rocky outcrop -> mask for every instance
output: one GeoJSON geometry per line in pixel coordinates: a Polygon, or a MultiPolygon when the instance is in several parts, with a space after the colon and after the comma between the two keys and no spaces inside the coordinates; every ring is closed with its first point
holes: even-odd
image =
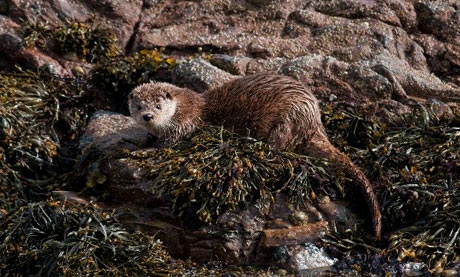
{"type": "Polygon", "coordinates": [[[8,62],[31,66],[45,66],[60,75],[72,75],[72,68],[75,64],[67,58],[32,47],[25,47],[17,28],[24,22],[46,21],[55,26],[71,19],[82,21],[91,19],[97,26],[110,28],[117,35],[119,46],[129,52],[138,50],[162,47],[165,52],[178,56],[205,53],[213,65],[221,69],[221,71],[197,61],[181,65],[173,75],[175,83],[201,91],[206,88],[208,83],[218,84],[229,79],[229,75],[243,75],[263,71],[275,71],[293,76],[301,80],[314,80],[310,85],[323,101],[336,96],[339,101],[372,101],[393,99],[399,101],[406,96],[425,99],[434,98],[449,102],[458,102],[460,98],[459,86],[460,58],[460,31],[458,23],[459,5],[454,1],[346,1],[342,0],[324,1],[275,0],[271,1],[234,1],[230,0],[174,1],[170,0],[148,1],[106,1],[102,4],[96,1],[48,1],[36,3],[12,0],[2,2],[0,23],[1,53],[6,54],[8,62]],[[198,71],[206,66],[206,71],[198,71]]]}
{"type": "Polygon", "coordinates": [[[75,63],[71,57],[65,57],[55,51],[50,46],[43,49],[33,46],[27,46],[24,42],[23,26],[27,23],[42,23],[51,28],[62,25],[71,21],[78,21],[82,22],[91,21],[100,28],[108,28],[116,34],[118,46],[122,49],[130,48],[131,43],[143,5],[142,0],[102,1],[83,1],[79,0],[61,1],[57,0],[41,1],[26,1],[8,0],[0,2],[0,54],[6,58],[10,64],[16,64],[26,68],[32,68],[43,67],[61,76],[73,76],[72,69],[75,65],[86,67],[85,63],[79,62],[75,63]]]}
{"type": "Polygon", "coordinates": [[[371,1],[272,1],[208,1],[175,3],[163,0],[143,11],[136,39],[133,45],[135,49],[165,47],[168,52],[181,54],[198,49],[219,54],[211,59],[211,63],[230,73],[241,75],[270,70],[293,75],[299,79],[314,79],[323,99],[327,99],[327,94],[332,93],[346,100],[359,98],[364,100],[389,99],[395,89],[410,96],[425,98],[440,98],[445,101],[459,101],[459,82],[451,75],[458,70],[458,24],[453,24],[458,16],[458,4],[453,2],[371,1]],[[386,75],[372,69],[383,66],[387,69],[386,75]],[[315,64],[299,66],[299,62],[315,64]],[[285,64],[295,64],[295,68],[285,64]]]}

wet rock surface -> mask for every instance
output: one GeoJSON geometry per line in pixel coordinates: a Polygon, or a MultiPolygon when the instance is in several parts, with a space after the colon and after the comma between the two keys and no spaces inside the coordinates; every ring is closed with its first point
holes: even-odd
{"type": "Polygon", "coordinates": [[[147,130],[137,124],[137,122],[131,117],[111,112],[99,111],[93,115],[87,127],[85,134],[81,137],[79,146],[83,154],[91,149],[96,149],[105,153],[115,155],[115,156],[125,150],[133,151],[147,146],[153,142],[153,137],[149,134],[147,130]]]}
{"type": "Polygon", "coordinates": [[[206,90],[219,85],[227,81],[229,81],[235,77],[228,73],[214,66],[207,61],[199,58],[191,61],[185,62],[178,65],[172,72],[172,82],[177,85],[183,87],[188,87],[198,92],[202,92],[206,90]]]}

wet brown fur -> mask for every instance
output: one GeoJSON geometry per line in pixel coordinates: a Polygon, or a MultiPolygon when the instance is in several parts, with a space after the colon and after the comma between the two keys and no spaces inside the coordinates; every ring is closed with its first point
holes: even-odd
{"type": "Polygon", "coordinates": [[[373,187],[362,172],[349,158],[330,143],[321,120],[321,114],[317,99],[302,83],[288,77],[269,73],[261,73],[240,78],[226,83],[219,87],[206,91],[203,96],[188,90],[169,85],[164,87],[178,100],[177,114],[174,115],[172,129],[178,130],[171,133],[171,140],[178,140],[201,124],[221,125],[236,132],[250,135],[267,142],[280,150],[292,150],[299,153],[328,159],[340,170],[344,172],[356,182],[360,187],[372,212],[374,229],[376,238],[380,239],[382,226],[379,202],[374,192],[373,187]],[[196,125],[192,127],[182,128],[180,126],[191,122],[196,125]]]}
{"type": "MultiPolygon", "coordinates": [[[[189,89],[181,88],[165,83],[148,83],[136,87],[129,96],[129,100],[130,112],[132,116],[135,116],[137,112],[135,108],[131,107],[132,103],[147,102],[153,107],[159,102],[160,98],[166,98],[168,94],[174,99],[178,100],[175,114],[169,123],[167,128],[165,128],[161,143],[166,144],[174,143],[193,131],[196,127],[201,125],[201,115],[204,103],[204,99],[199,95],[189,89]]],[[[139,120],[142,124],[148,128],[148,124],[143,124],[142,120],[139,120]]]]}

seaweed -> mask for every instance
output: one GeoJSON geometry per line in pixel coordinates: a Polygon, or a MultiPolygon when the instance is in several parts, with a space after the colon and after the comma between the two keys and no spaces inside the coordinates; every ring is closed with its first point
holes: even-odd
{"type": "MultiPolygon", "coordinates": [[[[107,83],[91,83],[85,75],[74,78],[60,77],[41,70],[23,70],[18,68],[13,72],[0,72],[0,264],[0,275],[41,275],[64,276],[95,275],[138,276],[195,275],[238,276],[242,274],[265,276],[270,275],[269,271],[252,268],[225,268],[220,265],[197,265],[189,261],[174,261],[153,236],[138,232],[132,233],[126,231],[118,222],[116,213],[100,209],[92,204],[84,205],[54,200],[51,196],[53,191],[86,186],[80,172],[75,172],[78,139],[84,130],[89,115],[100,105],[94,97],[94,89],[104,89],[107,83]]],[[[174,67],[175,60],[164,57],[157,51],[143,51],[130,57],[122,56],[113,56],[107,47],[95,49],[86,44],[88,53],[81,48],[72,48],[72,43],[79,43],[78,30],[90,26],[78,23],[52,29],[41,23],[30,28],[24,42],[46,48],[48,43],[54,44],[58,43],[53,33],[60,29],[66,53],[77,52],[81,59],[100,64],[115,64],[120,60],[130,62],[128,72],[134,76],[132,80],[122,74],[110,75],[111,81],[120,85],[127,80],[130,87],[155,77],[155,70],[174,67]],[[143,79],[135,78],[136,73],[148,71],[143,79]]],[[[93,32],[92,28],[84,32],[93,32]]]]}
{"type": "Polygon", "coordinates": [[[122,53],[117,44],[117,38],[111,30],[94,25],[90,20],[87,22],[81,22],[74,20],[67,20],[64,25],[59,25],[56,27],[51,27],[44,22],[29,22],[23,27],[22,32],[24,36],[23,43],[28,46],[37,46],[43,49],[51,48],[60,54],[64,54],[67,57],[71,57],[71,55],[76,55],[74,57],[86,62],[95,63],[114,57],[122,53]]]}
{"type": "Polygon", "coordinates": [[[151,276],[179,275],[183,270],[180,264],[172,264],[172,260],[162,246],[160,242],[152,237],[139,232],[129,233],[116,221],[114,212],[103,212],[92,205],[79,205],[68,202],[56,201],[52,200],[31,203],[12,212],[0,226],[0,273],[13,275],[68,276],[92,275],[117,276],[143,276],[147,273],[151,276]]]}
{"type": "Polygon", "coordinates": [[[98,85],[102,90],[109,94],[126,93],[121,96],[125,96],[135,87],[143,83],[158,79],[159,71],[166,71],[170,70],[176,66],[177,62],[174,58],[168,57],[162,54],[161,49],[148,50],[144,49],[129,56],[119,56],[105,60],[96,65],[96,66],[91,73],[93,83],[98,85]]]}
{"type": "Polygon", "coordinates": [[[60,153],[61,140],[69,142],[75,140],[85,123],[90,109],[87,98],[87,86],[82,82],[67,80],[45,72],[24,71],[20,69],[14,73],[0,73],[0,172],[1,176],[0,191],[4,196],[0,202],[0,208],[8,210],[18,205],[21,199],[26,199],[34,194],[52,190],[57,177],[62,168],[63,163],[59,167],[58,162],[62,162],[60,153]]]}
{"type": "MultiPolygon", "coordinates": [[[[76,154],[72,152],[89,115],[94,109],[90,93],[92,88],[98,89],[104,97],[122,103],[127,93],[138,84],[163,78],[176,64],[175,60],[162,54],[161,49],[144,50],[126,57],[116,48],[116,37],[108,30],[85,22],[68,21],[65,25],[52,28],[45,23],[31,23],[24,28],[24,43],[46,49],[53,49],[64,55],[95,64],[89,80],[82,78],[63,78],[41,71],[0,72],[0,240],[0,275],[11,274],[77,275],[92,274],[116,275],[179,274],[221,275],[230,270],[174,263],[153,236],[127,232],[118,224],[115,213],[102,211],[91,205],[77,205],[50,199],[50,191],[64,188],[73,182],[86,186],[78,174],[73,174],[76,154]]],[[[457,267],[460,262],[460,128],[437,118],[427,107],[419,105],[396,126],[388,126],[370,118],[365,111],[342,105],[323,106],[323,121],[334,144],[348,154],[363,170],[377,188],[389,241],[378,243],[368,240],[361,225],[337,226],[323,239],[323,243],[341,260],[337,268],[341,274],[400,274],[401,270],[392,271],[391,267],[410,262],[425,263],[429,272],[439,274],[457,267]]],[[[205,223],[212,223],[217,216],[230,209],[242,208],[255,201],[262,210],[281,190],[288,194],[292,208],[298,208],[324,195],[333,199],[349,197],[351,184],[337,172],[331,171],[326,161],[275,150],[266,144],[247,137],[242,137],[217,127],[200,129],[191,137],[172,147],[161,149],[146,156],[137,151],[129,154],[140,166],[149,169],[153,185],[151,189],[152,196],[171,199],[171,211],[185,217],[192,216],[205,223]]]]}
{"type": "Polygon", "coordinates": [[[337,196],[344,180],[336,177],[325,160],[312,158],[292,153],[275,150],[267,144],[249,137],[243,137],[219,127],[210,126],[198,130],[187,139],[173,146],[150,152],[146,155],[136,152],[131,155],[132,159],[136,160],[139,167],[148,169],[148,178],[153,182],[149,190],[154,197],[161,199],[170,199],[172,211],[185,218],[196,218],[205,223],[212,223],[221,214],[226,211],[242,207],[257,200],[260,210],[267,208],[267,203],[274,202],[274,194],[283,191],[288,192],[290,205],[294,208],[303,207],[317,195],[330,195],[333,199],[337,196]]]}
{"type": "MultiPolygon", "coordinates": [[[[389,245],[383,245],[382,253],[389,261],[408,262],[421,262],[426,264],[430,272],[439,274],[459,262],[460,228],[460,191],[460,127],[451,126],[432,117],[428,107],[418,105],[413,107],[413,113],[407,115],[400,123],[398,127],[389,127],[377,121],[365,120],[365,116],[355,111],[350,112],[330,109],[325,114],[325,123],[328,128],[338,139],[343,150],[350,153],[361,166],[366,169],[368,177],[377,185],[386,229],[390,232],[389,245]],[[362,143],[356,144],[355,137],[361,137],[362,143]]],[[[361,239],[358,230],[348,230],[331,235],[324,241],[341,249],[346,253],[354,249],[369,249],[368,244],[361,239]]]]}

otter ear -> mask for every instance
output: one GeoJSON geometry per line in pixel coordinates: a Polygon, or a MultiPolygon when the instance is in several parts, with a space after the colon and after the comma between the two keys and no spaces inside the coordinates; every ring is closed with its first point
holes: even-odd
{"type": "Polygon", "coordinates": [[[172,96],[168,91],[166,94],[166,98],[170,100],[172,100],[173,97],[172,96]]]}

